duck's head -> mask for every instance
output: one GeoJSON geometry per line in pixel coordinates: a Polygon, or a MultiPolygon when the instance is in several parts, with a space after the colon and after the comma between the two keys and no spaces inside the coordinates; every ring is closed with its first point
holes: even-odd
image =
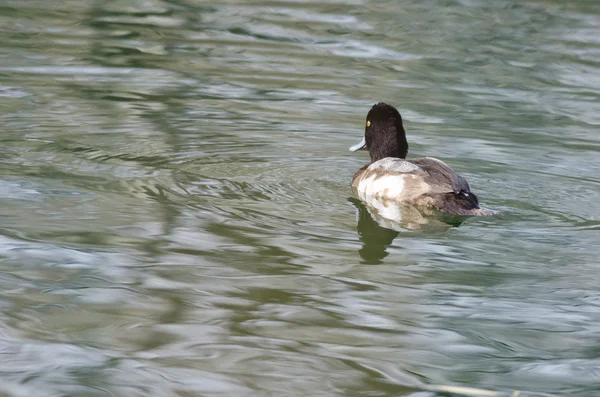
{"type": "Polygon", "coordinates": [[[392,106],[382,102],[373,106],[368,113],[366,119],[365,135],[360,143],[351,147],[349,151],[355,151],[366,148],[369,152],[372,162],[388,157],[405,158],[408,151],[408,146],[401,116],[397,109],[392,106]]]}

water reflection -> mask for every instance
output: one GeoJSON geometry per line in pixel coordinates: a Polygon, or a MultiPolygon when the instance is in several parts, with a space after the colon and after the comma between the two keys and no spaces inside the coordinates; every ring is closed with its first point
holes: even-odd
{"type": "Polygon", "coordinates": [[[359,253],[365,264],[379,264],[388,254],[387,249],[398,235],[399,231],[380,226],[371,215],[364,204],[358,199],[352,197],[347,199],[354,204],[358,211],[358,218],[357,229],[362,246],[359,253]]]}
{"type": "Polygon", "coordinates": [[[409,205],[400,205],[386,201],[372,201],[375,205],[371,206],[354,197],[347,198],[358,210],[357,230],[363,247],[358,251],[365,264],[380,264],[388,254],[387,248],[391,245],[394,239],[404,230],[418,231],[436,234],[444,232],[451,228],[460,226],[469,217],[444,214],[434,211],[421,210],[409,205]]]}

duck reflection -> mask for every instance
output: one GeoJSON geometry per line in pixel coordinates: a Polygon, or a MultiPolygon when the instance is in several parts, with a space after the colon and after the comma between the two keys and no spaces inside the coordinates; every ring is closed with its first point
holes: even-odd
{"type": "Polygon", "coordinates": [[[387,249],[402,231],[417,230],[435,233],[444,231],[462,224],[467,217],[445,215],[433,210],[421,210],[413,206],[386,201],[371,201],[374,206],[369,205],[354,197],[347,199],[358,209],[358,216],[357,229],[359,238],[363,245],[358,253],[366,264],[381,264],[384,258],[389,255],[387,249]]]}
{"type": "Polygon", "coordinates": [[[379,264],[388,254],[387,249],[391,244],[394,239],[398,236],[399,232],[390,228],[382,227],[373,219],[366,207],[361,201],[355,198],[348,199],[355,205],[358,210],[358,217],[357,230],[361,241],[363,245],[359,252],[359,254],[365,263],[374,264],[379,264]]]}

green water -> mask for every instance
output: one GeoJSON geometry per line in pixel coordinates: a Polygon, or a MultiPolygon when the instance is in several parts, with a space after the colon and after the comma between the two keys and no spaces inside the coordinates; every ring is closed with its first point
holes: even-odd
{"type": "Polygon", "coordinates": [[[286,396],[381,396],[442,397],[426,386],[440,384],[504,391],[523,390],[522,396],[600,396],[600,7],[597,2],[456,0],[396,1],[354,0],[312,1],[88,0],[2,0],[0,8],[0,396],[286,396]],[[502,216],[468,219],[459,226],[384,229],[351,199],[350,177],[369,160],[367,154],[347,151],[361,136],[368,107],[382,99],[397,106],[405,119],[411,156],[436,156],[467,178],[484,206],[501,212],[502,216]]]}

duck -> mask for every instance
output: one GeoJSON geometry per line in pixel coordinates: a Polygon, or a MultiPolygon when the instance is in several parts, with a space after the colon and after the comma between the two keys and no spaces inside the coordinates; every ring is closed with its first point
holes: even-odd
{"type": "Polygon", "coordinates": [[[366,117],[365,132],[361,142],[348,149],[353,152],[363,149],[368,149],[371,161],[354,173],[351,184],[353,189],[360,199],[369,205],[375,202],[377,207],[387,207],[391,204],[403,205],[407,204],[430,210],[434,209],[448,214],[474,216],[491,215],[491,211],[480,208],[477,196],[473,193],[467,180],[459,175],[449,166],[441,160],[430,157],[406,159],[408,152],[408,144],[402,118],[398,110],[387,103],[381,102],[372,106],[366,117]]]}

